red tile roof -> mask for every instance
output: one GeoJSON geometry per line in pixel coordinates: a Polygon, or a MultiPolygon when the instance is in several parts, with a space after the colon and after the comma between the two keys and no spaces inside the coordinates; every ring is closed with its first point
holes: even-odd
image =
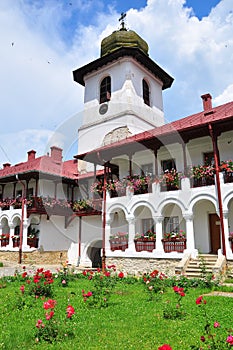
{"type": "Polygon", "coordinates": [[[63,162],[57,162],[50,156],[46,155],[33,159],[11,166],[9,165],[0,170],[0,178],[6,177],[18,174],[23,174],[31,172],[39,172],[54,175],[59,175],[57,176],[73,179],[77,179],[77,160],[70,160],[63,162]]]}
{"type": "Polygon", "coordinates": [[[86,156],[100,152],[105,151],[115,148],[119,148],[128,144],[129,145],[137,142],[139,143],[151,139],[159,138],[174,134],[181,133],[187,131],[194,132],[194,130],[206,127],[209,123],[216,124],[219,122],[223,123],[229,120],[233,120],[233,102],[228,103],[224,104],[207,111],[203,111],[164,125],[155,128],[132,136],[117,142],[112,143],[89,152],[74,156],[79,159],[83,159],[88,158],[93,160],[94,159],[86,156]]]}

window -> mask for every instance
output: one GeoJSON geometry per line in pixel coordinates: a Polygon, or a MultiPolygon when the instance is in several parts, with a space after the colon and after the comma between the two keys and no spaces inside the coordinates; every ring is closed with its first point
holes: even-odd
{"type": "Polygon", "coordinates": [[[16,198],[22,197],[22,190],[17,190],[16,193],[16,198]]]}
{"type": "Polygon", "coordinates": [[[141,175],[148,176],[152,176],[153,174],[153,163],[147,163],[149,164],[145,164],[141,166],[141,175]]]}
{"type": "Polygon", "coordinates": [[[171,171],[169,170],[175,169],[176,171],[176,168],[175,159],[169,159],[167,160],[162,160],[161,163],[161,167],[163,172],[167,171],[165,170],[171,171]]]}
{"type": "Polygon", "coordinates": [[[172,216],[170,217],[165,217],[164,220],[164,232],[167,233],[176,232],[178,233],[180,229],[179,228],[179,217],[177,216],[172,216]]]}
{"type": "Polygon", "coordinates": [[[214,165],[214,153],[212,152],[208,152],[203,154],[204,160],[204,164],[207,165],[214,165]]]}
{"type": "Polygon", "coordinates": [[[20,227],[18,224],[16,227],[15,225],[14,231],[14,235],[19,235],[20,233],[20,227]]]}
{"type": "Polygon", "coordinates": [[[145,233],[149,230],[153,230],[154,232],[154,223],[152,218],[148,218],[146,219],[142,219],[142,233],[146,234],[145,233]]]}
{"type": "Polygon", "coordinates": [[[150,105],[150,93],[149,86],[145,80],[143,78],[143,97],[144,103],[148,105],[149,107],[150,105]]]}
{"type": "Polygon", "coordinates": [[[33,195],[33,188],[29,188],[27,191],[27,198],[30,199],[33,195]]]}
{"type": "Polygon", "coordinates": [[[100,87],[100,103],[103,103],[109,101],[111,98],[111,80],[110,76],[106,76],[101,82],[100,87]]]}

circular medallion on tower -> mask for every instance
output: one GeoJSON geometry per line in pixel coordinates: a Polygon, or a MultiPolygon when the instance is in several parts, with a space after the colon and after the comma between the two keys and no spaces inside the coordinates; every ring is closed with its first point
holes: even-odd
{"type": "Polygon", "coordinates": [[[102,115],[106,113],[108,109],[108,104],[106,103],[104,103],[100,105],[99,109],[99,113],[102,115]]]}

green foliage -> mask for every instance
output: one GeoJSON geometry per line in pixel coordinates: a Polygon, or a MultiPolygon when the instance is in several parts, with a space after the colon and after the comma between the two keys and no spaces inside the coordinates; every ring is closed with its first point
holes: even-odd
{"type": "Polygon", "coordinates": [[[167,278],[167,276],[157,270],[155,270],[148,274],[144,274],[143,278],[143,282],[145,286],[146,291],[148,294],[150,302],[151,301],[156,298],[156,299],[163,294],[167,286],[166,282],[167,278]]]}
{"type": "Polygon", "coordinates": [[[178,319],[182,319],[184,318],[186,313],[185,312],[182,305],[182,298],[185,297],[184,288],[182,287],[175,286],[174,285],[173,290],[177,298],[176,300],[167,300],[163,312],[163,317],[166,319],[170,319],[174,320],[178,319]]]}
{"type": "MultiPolygon", "coordinates": [[[[232,319],[231,310],[233,306],[233,298],[212,295],[213,284],[209,289],[200,284],[199,280],[188,280],[183,276],[163,279],[163,284],[159,285],[158,292],[153,294],[152,300],[148,304],[148,295],[147,284],[140,278],[120,276],[111,270],[111,277],[104,279],[102,286],[106,291],[108,307],[100,306],[103,295],[96,307],[88,308],[83,301],[82,290],[93,292],[96,281],[91,277],[94,273],[78,274],[69,273],[69,282],[66,288],[61,287],[59,274],[54,274],[53,292],[56,303],[53,317],[47,321],[46,315],[50,310],[44,310],[43,305],[49,299],[41,295],[37,296],[28,294],[28,287],[27,280],[32,280],[34,275],[23,277],[21,273],[14,277],[0,279],[0,283],[6,286],[0,290],[1,295],[0,312],[0,349],[6,350],[33,349],[42,350],[99,349],[118,350],[131,349],[137,350],[158,349],[163,344],[169,344],[172,350],[207,349],[211,344],[209,336],[212,334],[218,347],[208,349],[227,349],[233,347],[225,341],[231,333],[232,319]],[[206,294],[207,304],[200,308],[194,301],[200,296],[206,294]],[[66,311],[67,305],[72,305],[76,311],[73,317],[67,318],[66,311]],[[186,296],[181,297],[172,287],[183,288],[186,296]],[[207,324],[204,313],[205,308],[208,315],[209,333],[205,333],[207,324]],[[45,327],[36,328],[36,324],[40,318],[45,327]],[[215,322],[221,325],[217,328],[213,327],[215,322]],[[205,336],[205,342],[200,340],[200,336],[205,336]],[[113,286],[106,284],[110,280],[113,286]],[[169,312],[165,318],[166,308],[169,312]],[[180,309],[184,312],[179,316],[180,309]],[[26,286],[23,293],[22,286],[26,286]]],[[[96,275],[97,285],[102,283],[99,277],[103,274],[99,271],[96,275]]],[[[226,287],[217,286],[219,291],[226,287]]]]}
{"type": "Polygon", "coordinates": [[[89,306],[94,307],[102,308],[103,307],[107,307],[109,302],[109,299],[112,293],[112,291],[116,284],[116,277],[111,275],[110,271],[101,272],[99,269],[95,273],[91,271],[86,273],[87,278],[91,281],[92,285],[91,286],[91,290],[86,293],[85,290],[82,290],[82,294],[84,302],[89,306]]]}

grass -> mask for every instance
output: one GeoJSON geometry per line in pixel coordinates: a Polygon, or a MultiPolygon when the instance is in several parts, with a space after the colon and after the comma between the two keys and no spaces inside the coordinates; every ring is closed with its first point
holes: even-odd
{"type": "MultiPolygon", "coordinates": [[[[0,349],[8,350],[25,349],[29,350],[38,349],[57,349],[61,350],[83,349],[87,350],[102,349],[114,350],[139,349],[156,349],[165,343],[169,343],[173,350],[185,350],[190,349],[190,345],[200,345],[200,336],[204,333],[205,321],[201,308],[197,306],[195,302],[196,298],[210,292],[211,288],[188,288],[186,295],[182,299],[182,307],[185,312],[185,319],[164,319],[163,311],[169,302],[176,305],[177,297],[171,286],[165,288],[164,293],[154,297],[151,301],[148,301],[148,294],[142,281],[129,280],[125,279],[117,281],[110,298],[108,307],[102,308],[91,308],[83,302],[82,289],[86,291],[91,290],[93,286],[92,282],[86,278],[73,278],[69,281],[69,285],[65,288],[60,284],[59,279],[55,279],[53,299],[56,299],[57,303],[54,314],[59,318],[60,328],[64,327],[65,309],[69,303],[76,309],[71,321],[74,337],[69,338],[65,336],[60,340],[50,343],[44,341],[36,342],[36,325],[37,319],[44,319],[43,302],[49,298],[35,298],[26,294],[22,296],[20,288],[23,282],[19,276],[18,278],[3,278],[0,283],[0,294],[1,298],[0,309],[0,349]]],[[[230,311],[233,307],[233,298],[218,296],[204,296],[207,301],[206,308],[211,325],[217,320],[221,326],[218,332],[225,341],[228,329],[232,327],[232,316],[230,311]]],[[[233,292],[233,288],[228,287],[228,292],[233,292]]]]}

